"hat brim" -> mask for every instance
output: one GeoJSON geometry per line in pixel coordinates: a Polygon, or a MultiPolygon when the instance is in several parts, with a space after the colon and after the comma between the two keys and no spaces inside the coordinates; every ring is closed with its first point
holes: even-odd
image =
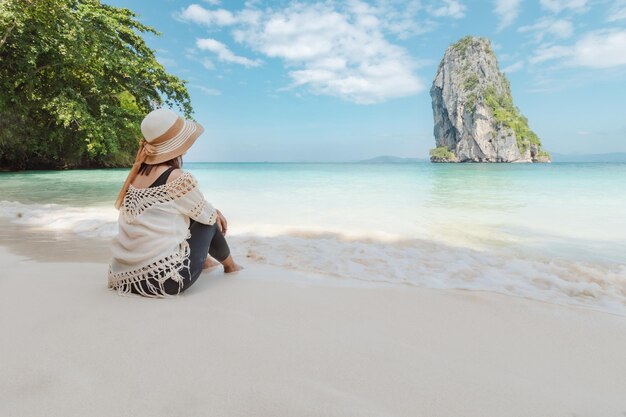
{"type": "Polygon", "coordinates": [[[204,128],[199,124],[189,120],[184,120],[184,126],[179,135],[157,146],[157,153],[146,158],[145,163],[152,165],[159,164],[182,155],[190,148],[198,137],[204,132],[204,128]],[[166,148],[164,152],[159,152],[159,148],[166,148]],[[177,145],[172,148],[171,144],[175,143],[177,145]]]}

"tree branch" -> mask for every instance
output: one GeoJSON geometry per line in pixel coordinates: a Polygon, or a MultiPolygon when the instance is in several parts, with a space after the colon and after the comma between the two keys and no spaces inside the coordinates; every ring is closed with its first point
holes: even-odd
{"type": "Polygon", "coordinates": [[[16,25],[14,23],[12,26],[8,28],[3,37],[0,41],[0,48],[2,48],[6,41],[6,40],[16,25]]]}

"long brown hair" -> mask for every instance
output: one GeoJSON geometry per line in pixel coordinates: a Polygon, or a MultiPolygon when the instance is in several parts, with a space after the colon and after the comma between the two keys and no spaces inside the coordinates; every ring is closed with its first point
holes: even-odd
{"type": "Polygon", "coordinates": [[[161,163],[152,165],[150,164],[142,163],[137,173],[139,175],[148,175],[154,167],[161,165],[165,165],[173,167],[179,169],[183,166],[182,156],[178,156],[176,157],[161,163]]]}

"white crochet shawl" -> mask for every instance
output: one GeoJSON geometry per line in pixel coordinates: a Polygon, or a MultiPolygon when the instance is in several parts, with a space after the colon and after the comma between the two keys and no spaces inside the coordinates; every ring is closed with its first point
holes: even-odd
{"type": "Polygon", "coordinates": [[[119,229],[118,234],[113,240],[111,247],[113,258],[109,268],[108,279],[109,288],[115,289],[121,294],[131,293],[133,287],[142,295],[153,297],[162,297],[167,295],[163,288],[163,282],[170,278],[182,285],[181,269],[189,267],[189,248],[188,243],[190,218],[204,224],[213,225],[216,220],[216,211],[211,204],[207,202],[199,189],[197,181],[191,173],[185,172],[174,180],[161,186],[149,188],[135,188],[131,185],[126,193],[118,218],[119,229]],[[148,292],[142,287],[141,282],[145,282],[148,292]]]}

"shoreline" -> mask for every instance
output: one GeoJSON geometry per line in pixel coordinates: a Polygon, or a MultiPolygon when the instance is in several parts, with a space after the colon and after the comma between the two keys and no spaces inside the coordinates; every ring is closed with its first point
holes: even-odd
{"type": "MultiPolygon", "coordinates": [[[[531,253],[507,254],[460,247],[423,239],[413,240],[373,239],[369,237],[343,236],[337,233],[295,230],[290,233],[264,236],[245,233],[230,234],[229,239],[233,255],[237,261],[253,264],[257,267],[277,267],[290,273],[328,277],[352,286],[395,286],[406,288],[454,289],[497,294],[626,317],[626,289],[621,278],[626,271],[620,264],[608,265],[579,262],[570,263],[567,259],[536,257],[531,253]],[[586,278],[590,271],[600,275],[602,279],[586,278]],[[507,268],[509,263],[516,264],[516,269],[507,268]],[[399,258],[400,265],[393,264],[399,258]]],[[[110,259],[110,238],[98,235],[89,236],[45,225],[33,226],[16,223],[6,217],[0,217],[0,247],[4,246],[17,255],[44,262],[91,263],[108,263],[110,259]]]]}
{"type": "Polygon", "coordinates": [[[177,298],[162,300],[121,297],[106,288],[106,263],[39,262],[12,253],[0,246],[0,260],[4,266],[0,287],[0,327],[4,335],[0,344],[4,353],[0,378],[0,414],[27,416],[54,415],[75,416],[124,415],[145,416],[198,415],[347,416],[486,416],[550,415],[621,416],[626,410],[623,388],[626,384],[626,317],[486,292],[401,286],[353,286],[339,279],[253,264],[237,275],[225,276],[217,271],[205,272],[190,291],[177,298]]]}

